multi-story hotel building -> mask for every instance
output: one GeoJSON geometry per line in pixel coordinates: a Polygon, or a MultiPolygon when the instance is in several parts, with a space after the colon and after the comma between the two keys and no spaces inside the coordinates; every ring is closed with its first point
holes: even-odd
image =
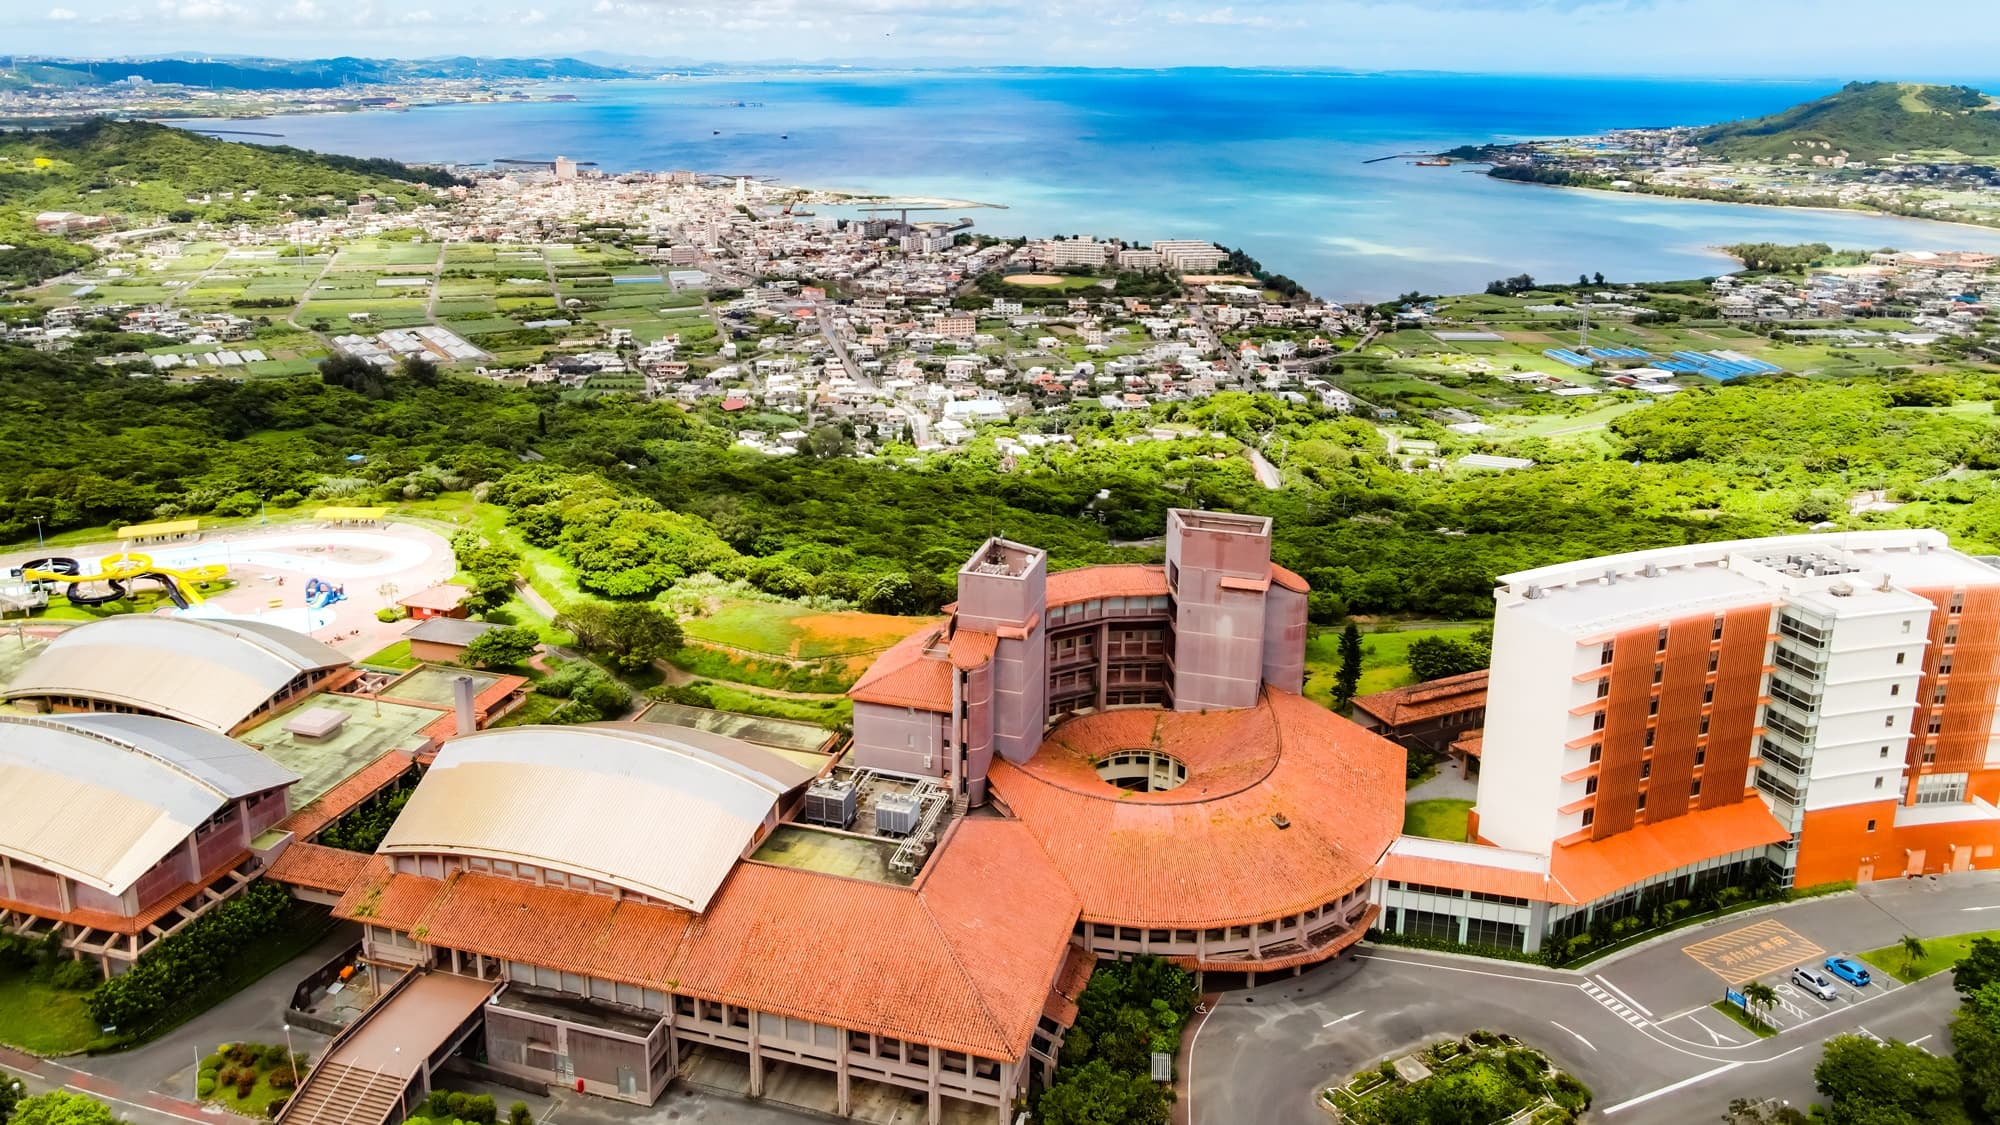
{"type": "Polygon", "coordinates": [[[1795,536],[1645,551],[1507,575],[1498,590],[1492,666],[1470,843],[1400,840],[1384,865],[1381,895],[1388,927],[1536,949],[1544,935],[1573,933],[1598,912],[1624,910],[1652,886],[1683,893],[1697,878],[1733,875],[1768,861],[1790,886],[2000,867],[2000,753],[1992,723],[2000,675],[2000,570],[1951,549],[1940,532],[1912,530],[1795,536]]]}

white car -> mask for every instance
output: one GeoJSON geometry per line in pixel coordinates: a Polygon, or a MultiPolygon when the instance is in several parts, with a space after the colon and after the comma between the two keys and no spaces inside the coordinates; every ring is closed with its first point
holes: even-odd
{"type": "Polygon", "coordinates": [[[1827,975],[1811,967],[1801,966],[1794,969],[1791,974],[1791,982],[1808,993],[1824,1001],[1834,1001],[1838,996],[1838,990],[1832,979],[1827,975]]]}

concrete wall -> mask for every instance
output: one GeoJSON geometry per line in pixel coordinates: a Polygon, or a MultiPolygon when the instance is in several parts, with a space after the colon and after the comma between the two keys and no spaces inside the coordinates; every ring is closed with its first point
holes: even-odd
{"type": "Polygon", "coordinates": [[[923,776],[942,777],[947,773],[949,761],[946,750],[949,736],[949,716],[942,713],[857,701],[854,707],[854,743],[850,761],[854,766],[923,776]]]}
{"type": "Polygon", "coordinates": [[[1255,706],[1260,688],[1264,661],[1265,594],[1262,586],[1269,583],[1270,526],[1268,519],[1174,509],[1168,513],[1167,557],[1169,587],[1175,598],[1175,665],[1174,698],[1176,710],[1231,709],[1255,706]]]}
{"type": "Polygon", "coordinates": [[[1307,596],[1275,584],[1266,592],[1262,676],[1265,683],[1280,690],[1296,694],[1302,691],[1304,679],[1304,655],[1307,636],[1307,596]]]}

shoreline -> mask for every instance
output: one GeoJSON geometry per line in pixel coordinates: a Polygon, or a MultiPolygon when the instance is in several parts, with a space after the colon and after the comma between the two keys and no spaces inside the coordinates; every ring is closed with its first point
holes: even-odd
{"type": "Polygon", "coordinates": [[[1985,224],[1954,220],[1926,218],[1863,207],[1832,207],[1790,203],[1774,200],[1722,200],[1644,190],[1639,188],[1627,189],[1604,188],[1587,185],[1549,183],[1493,176],[1490,171],[1481,175],[1496,182],[1525,187],[1584,192],[1614,197],[1642,196],[1648,199],[1695,204],[1759,207],[1834,215],[1857,216],[1980,231],[1987,233],[2000,232],[2000,223],[1985,224]]]}

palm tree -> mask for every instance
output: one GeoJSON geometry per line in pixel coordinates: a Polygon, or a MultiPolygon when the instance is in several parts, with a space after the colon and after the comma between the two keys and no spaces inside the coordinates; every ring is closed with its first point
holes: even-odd
{"type": "Polygon", "coordinates": [[[1905,971],[1906,975],[1913,973],[1915,964],[1926,956],[1926,949],[1922,940],[1913,935],[1905,934],[1900,941],[1900,946],[1905,958],[1905,971]]]}
{"type": "MultiPolygon", "coordinates": [[[[1742,993],[1747,1003],[1754,1009],[1761,1009],[1766,1012],[1778,1002],[1778,995],[1770,985],[1760,981],[1753,981],[1743,986],[1742,993]]],[[[1770,1021],[1753,1011],[1752,1018],[1768,1026],[1770,1021]]]]}

